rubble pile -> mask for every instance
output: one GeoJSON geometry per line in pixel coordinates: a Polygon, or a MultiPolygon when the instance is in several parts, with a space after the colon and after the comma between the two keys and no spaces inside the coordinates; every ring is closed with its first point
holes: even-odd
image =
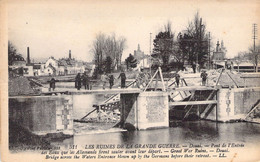
{"type": "Polygon", "coordinates": [[[27,77],[21,76],[9,76],[8,86],[9,96],[29,95],[38,95],[42,92],[41,91],[40,87],[34,84],[33,82],[29,81],[27,77]]]}
{"type": "Polygon", "coordinates": [[[118,109],[117,109],[113,111],[105,111],[101,110],[91,115],[91,117],[88,117],[86,118],[82,121],[81,122],[93,123],[91,122],[99,123],[115,123],[120,121],[120,113],[118,109]]]}

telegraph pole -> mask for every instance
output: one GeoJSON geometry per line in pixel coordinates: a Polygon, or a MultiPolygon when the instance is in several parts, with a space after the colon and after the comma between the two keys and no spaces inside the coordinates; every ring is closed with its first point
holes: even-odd
{"type": "Polygon", "coordinates": [[[150,75],[152,75],[151,70],[152,59],[151,56],[151,43],[152,33],[150,33],[150,61],[149,65],[150,69],[150,75]]]}
{"type": "Polygon", "coordinates": [[[211,40],[210,36],[210,32],[209,31],[208,38],[209,49],[208,54],[208,71],[210,68],[210,40],[211,40]]]}
{"type": "Polygon", "coordinates": [[[202,25],[203,27],[202,22],[202,18],[200,18],[200,22],[198,23],[200,23],[199,30],[199,37],[197,41],[199,42],[197,43],[198,49],[196,59],[196,69],[197,67],[196,71],[198,70],[198,67],[197,66],[199,65],[198,57],[200,57],[198,55],[200,54],[202,49],[201,50],[202,46],[202,30],[201,32],[202,28],[202,25]]]}
{"type": "Polygon", "coordinates": [[[258,72],[258,53],[256,53],[255,45],[255,41],[257,38],[257,33],[256,35],[257,31],[257,24],[254,23],[253,26],[253,52],[255,55],[255,59],[256,67],[255,72],[258,72]]]}

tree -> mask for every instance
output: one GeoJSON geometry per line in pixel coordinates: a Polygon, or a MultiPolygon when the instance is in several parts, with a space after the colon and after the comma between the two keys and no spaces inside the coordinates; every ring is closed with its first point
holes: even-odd
{"type": "Polygon", "coordinates": [[[133,68],[137,67],[137,61],[131,53],[129,55],[125,60],[126,65],[127,67],[127,71],[129,68],[133,68]]]}
{"type": "Polygon", "coordinates": [[[94,41],[93,40],[92,51],[94,55],[95,62],[96,68],[95,73],[100,74],[102,73],[103,57],[105,42],[105,35],[103,33],[99,33],[96,37],[94,41]]]}
{"type": "Polygon", "coordinates": [[[116,38],[115,34],[110,35],[106,35],[102,33],[99,33],[93,42],[92,47],[92,52],[94,55],[95,62],[96,68],[98,70],[94,71],[99,74],[101,74],[103,71],[103,66],[107,63],[105,63],[108,56],[109,56],[112,62],[111,63],[111,71],[119,68],[121,64],[121,59],[123,51],[126,47],[126,39],[123,37],[119,37],[119,39],[116,38]]]}
{"type": "Polygon", "coordinates": [[[14,61],[16,56],[17,56],[17,51],[15,47],[11,42],[12,41],[8,41],[8,65],[12,65],[13,61],[14,61]]]}
{"type": "Polygon", "coordinates": [[[257,69],[258,65],[258,64],[260,57],[258,57],[258,56],[260,52],[260,45],[256,46],[255,45],[255,50],[254,47],[251,47],[249,48],[248,59],[254,66],[255,72],[258,72],[258,67],[257,69]]]}
{"type": "Polygon", "coordinates": [[[172,33],[171,26],[171,22],[169,22],[164,26],[165,30],[164,31],[160,31],[156,36],[153,42],[154,47],[153,50],[154,56],[155,56],[162,60],[164,66],[166,66],[168,65],[170,56],[174,54],[174,33],[172,33]]]}
{"type": "Polygon", "coordinates": [[[187,59],[188,62],[192,64],[194,62],[198,63],[202,67],[207,60],[208,56],[208,36],[206,33],[206,25],[202,23],[202,18],[200,17],[199,12],[197,12],[194,17],[193,21],[190,21],[185,31],[184,32],[179,34],[178,41],[181,54],[182,52],[183,59],[187,59]]]}
{"type": "Polygon", "coordinates": [[[105,61],[104,64],[104,68],[106,73],[111,73],[112,69],[112,60],[110,56],[107,56],[105,61]]]}

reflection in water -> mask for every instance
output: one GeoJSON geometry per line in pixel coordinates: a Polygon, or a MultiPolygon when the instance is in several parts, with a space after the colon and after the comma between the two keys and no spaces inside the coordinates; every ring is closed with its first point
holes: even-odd
{"type": "Polygon", "coordinates": [[[73,143],[80,146],[84,146],[86,144],[167,144],[171,143],[178,144],[190,144],[188,143],[197,144],[209,144],[214,142],[217,143],[231,142],[253,144],[257,144],[260,139],[260,125],[251,123],[218,123],[207,121],[194,121],[192,122],[184,122],[181,126],[175,127],[166,128],[149,130],[139,131],[133,131],[115,132],[111,133],[107,132],[96,134],[75,135],[73,139],[73,143]]]}
{"type": "MultiPolygon", "coordinates": [[[[123,131],[120,129],[111,128],[112,126],[107,125],[103,123],[75,123],[74,126],[75,134],[73,138],[66,140],[62,142],[52,143],[56,145],[62,145],[66,147],[70,144],[74,144],[84,148],[85,144],[171,144],[169,143],[178,144],[190,144],[188,143],[197,144],[205,144],[230,142],[250,144],[251,145],[255,145],[259,144],[260,138],[260,124],[248,123],[241,122],[237,123],[218,123],[209,121],[200,121],[192,121],[180,122],[174,121],[170,124],[170,128],[148,130],[142,131],[123,131]]],[[[74,119],[79,119],[87,113],[92,110],[92,105],[102,101],[108,96],[100,95],[76,95],[72,97],[74,101],[74,119]]]]}

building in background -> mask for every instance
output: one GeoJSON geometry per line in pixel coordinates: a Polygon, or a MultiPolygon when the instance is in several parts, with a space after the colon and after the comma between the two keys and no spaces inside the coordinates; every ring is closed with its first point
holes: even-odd
{"type": "Polygon", "coordinates": [[[139,43],[137,49],[138,50],[134,50],[134,57],[137,61],[137,67],[134,69],[138,69],[142,68],[146,69],[150,68],[151,60],[150,55],[146,55],[142,50],[141,52],[140,45],[139,43]]]}
{"type": "Polygon", "coordinates": [[[14,60],[11,66],[9,66],[9,70],[10,70],[17,74],[24,76],[33,76],[33,67],[27,64],[26,63],[25,59],[23,58],[21,54],[18,54],[14,56],[14,60]]]}
{"type": "Polygon", "coordinates": [[[134,58],[138,59],[136,60],[142,60],[140,59],[144,58],[145,55],[143,51],[141,51],[140,46],[140,44],[138,44],[137,50],[134,50],[134,58]]]}
{"type": "Polygon", "coordinates": [[[223,40],[221,42],[221,47],[218,40],[216,46],[216,50],[213,53],[212,59],[211,59],[213,63],[213,66],[216,68],[220,68],[225,66],[226,54],[227,51],[224,45],[223,40]]]}
{"type": "Polygon", "coordinates": [[[61,75],[71,75],[79,73],[83,73],[85,71],[85,67],[83,62],[82,61],[78,61],[71,57],[71,49],[69,52],[69,57],[67,58],[62,58],[58,60],[57,61],[54,57],[50,57],[46,62],[44,68],[44,74],[47,75],[54,75],[52,76],[61,75]]]}

